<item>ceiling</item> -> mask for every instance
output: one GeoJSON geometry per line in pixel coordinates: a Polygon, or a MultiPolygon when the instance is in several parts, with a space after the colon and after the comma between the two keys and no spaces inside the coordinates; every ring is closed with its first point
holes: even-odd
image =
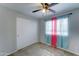
{"type": "MultiPolygon", "coordinates": [[[[40,6],[40,3],[1,3],[0,5],[11,9],[22,13],[29,16],[37,18],[42,18],[42,17],[46,15],[40,11],[35,13],[32,13],[32,11],[33,11],[40,8],[41,4],[40,6]]],[[[79,3],[60,3],[56,5],[51,7],[49,7],[57,12],[55,13],[61,13],[62,11],[66,12],[65,11],[73,10],[71,9],[79,8],[79,3]]],[[[53,13],[49,12],[48,11],[47,15],[51,15],[53,13]]]]}

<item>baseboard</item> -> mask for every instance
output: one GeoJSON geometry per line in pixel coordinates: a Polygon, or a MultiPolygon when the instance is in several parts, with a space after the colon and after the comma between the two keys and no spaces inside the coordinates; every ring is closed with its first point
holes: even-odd
{"type": "Polygon", "coordinates": [[[63,48],[59,48],[58,46],[57,50],[58,49],[71,53],[77,56],[79,56],[79,53],[74,51],[68,50],[63,48]]]}
{"type": "MultiPolygon", "coordinates": [[[[58,47],[57,49],[63,50],[67,52],[72,53],[76,55],[79,56],[79,53],[76,53],[76,52],[62,48],[60,48],[58,47]]],[[[12,54],[18,51],[21,50],[20,48],[19,50],[16,50],[9,53],[5,53],[4,55],[1,56],[9,56],[10,54],[12,54]]],[[[37,42],[30,45],[29,45],[30,47],[32,45],[38,43],[44,44],[51,47],[50,45],[41,42],[37,42]]],[[[28,47],[28,46],[27,46],[28,47]]],[[[24,47],[25,48],[25,47],[24,47]]],[[[22,49],[23,49],[23,48],[22,49]]]]}
{"type": "MultiPolygon", "coordinates": [[[[79,56],[79,53],[74,51],[69,50],[62,48],[58,47],[55,49],[58,49],[71,53],[77,56],[79,56]]],[[[51,46],[45,43],[39,42],[41,43],[50,47],[51,47],[51,46]]]]}
{"type": "Polygon", "coordinates": [[[33,43],[29,45],[17,50],[17,51],[22,49],[26,47],[28,47],[34,44],[39,43],[41,42],[36,42],[34,43],[33,43]]]}
{"type": "MultiPolygon", "coordinates": [[[[79,56],[79,53],[69,50],[62,48],[57,47],[57,49],[59,49],[76,55],[79,56]]],[[[9,56],[10,54],[12,54],[22,49],[16,50],[9,53],[5,53],[4,55],[1,56],[9,56]]],[[[51,47],[50,45],[41,42],[37,42],[32,44],[30,46],[37,43],[40,43],[51,47]]],[[[28,47],[28,46],[27,46],[28,47]]],[[[25,47],[24,47],[25,48],[25,47]]],[[[23,48],[22,48],[23,49],[23,48]]]]}
{"type": "Polygon", "coordinates": [[[43,42],[39,42],[48,46],[52,46],[50,44],[43,42]]]}
{"type": "MultiPolygon", "coordinates": [[[[7,53],[3,56],[8,56],[18,51],[24,49],[22,48],[20,49],[16,49],[15,51],[8,53],[7,53]]],[[[29,46],[33,45],[34,44],[39,43],[41,42],[37,42],[33,43],[30,45],[29,46]]],[[[28,47],[27,45],[26,47],[28,47]]],[[[24,46],[24,48],[25,48],[25,47],[24,46]]]]}
{"type": "Polygon", "coordinates": [[[5,52],[0,56],[7,56],[11,54],[16,52],[17,50],[13,51],[9,53],[5,52]]]}

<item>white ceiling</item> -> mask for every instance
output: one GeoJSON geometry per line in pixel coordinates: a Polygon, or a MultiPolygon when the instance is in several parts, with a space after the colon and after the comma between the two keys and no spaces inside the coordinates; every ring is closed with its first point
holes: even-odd
{"type": "MultiPolygon", "coordinates": [[[[41,6],[40,3],[1,3],[0,5],[6,7],[7,7],[16,11],[20,12],[29,16],[31,16],[37,18],[42,18],[44,14],[44,13],[41,12],[41,11],[34,13],[31,12],[42,7],[39,6],[41,6]]],[[[57,14],[58,13],[61,13],[62,11],[66,12],[65,11],[73,10],[71,9],[79,8],[79,3],[60,3],[56,5],[51,7],[51,9],[55,10],[57,14]]],[[[51,15],[53,13],[49,12],[48,13],[47,15],[51,15]]]]}

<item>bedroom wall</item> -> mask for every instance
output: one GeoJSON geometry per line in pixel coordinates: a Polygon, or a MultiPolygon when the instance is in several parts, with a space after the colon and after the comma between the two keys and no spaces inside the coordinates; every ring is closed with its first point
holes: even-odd
{"type": "Polygon", "coordinates": [[[44,20],[40,20],[40,21],[39,28],[40,26],[39,32],[40,36],[39,39],[40,37],[40,42],[45,43],[45,36],[44,38],[45,34],[45,21],[44,20]]]}
{"type": "Polygon", "coordinates": [[[73,14],[70,16],[69,21],[69,39],[70,41],[69,50],[71,50],[77,53],[79,53],[79,9],[71,11],[73,14]]]}
{"type": "MultiPolygon", "coordinates": [[[[16,18],[19,17],[23,18],[27,20],[30,20],[28,21],[32,23],[32,25],[35,25],[33,27],[36,29],[32,30],[33,28],[29,30],[31,31],[35,31],[31,34],[32,33],[28,33],[32,36],[34,35],[34,38],[31,38],[32,41],[35,41],[30,44],[38,42],[38,21],[35,20],[37,19],[31,18],[27,15],[23,15],[23,14],[13,10],[0,6],[0,55],[7,55],[12,53],[16,51],[17,50],[17,46],[16,33],[16,18]],[[33,23],[32,22],[33,20],[33,23]]],[[[29,25],[28,24],[28,26],[29,26],[29,25]]],[[[27,36],[28,36],[28,35],[27,34],[27,36]]],[[[29,37],[30,37],[30,36],[29,35],[29,37]]],[[[28,40],[29,40],[29,39],[28,38],[28,40]]],[[[28,44],[28,43],[27,42],[27,44],[28,44]]]]}

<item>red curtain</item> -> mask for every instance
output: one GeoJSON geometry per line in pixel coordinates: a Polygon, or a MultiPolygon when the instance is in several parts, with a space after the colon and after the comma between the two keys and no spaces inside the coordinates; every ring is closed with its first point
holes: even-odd
{"type": "Polygon", "coordinates": [[[57,24],[56,18],[57,20],[56,16],[53,16],[52,19],[52,32],[51,43],[52,47],[56,48],[57,41],[56,28],[56,22],[57,24]]]}

